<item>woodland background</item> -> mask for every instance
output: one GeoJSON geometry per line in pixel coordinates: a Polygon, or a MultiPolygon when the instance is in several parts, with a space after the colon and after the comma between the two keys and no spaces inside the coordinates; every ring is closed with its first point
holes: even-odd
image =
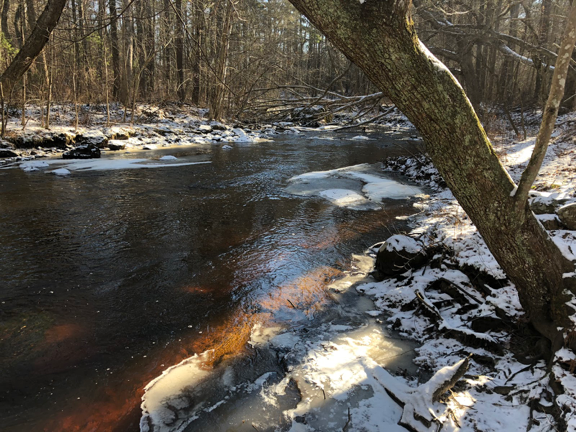
{"type": "MultiPolygon", "coordinates": [[[[210,118],[234,118],[253,121],[260,120],[289,106],[333,105],[339,109],[362,102],[367,110],[379,107],[385,101],[381,95],[359,99],[355,97],[377,92],[364,74],[341,54],[286,0],[112,0],[104,1],[70,0],[48,44],[19,85],[2,98],[15,108],[30,103],[48,107],[51,102],[74,103],[81,106],[117,102],[132,108],[137,103],[161,104],[175,101],[209,109],[210,118]]],[[[517,1],[504,0],[428,1],[414,1],[412,13],[421,39],[452,71],[461,82],[473,104],[484,120],[496,109],[509,116],[510,111],[541,107],[547,95],[560,36],[570,4],[567,0],[517,1]]],[[[26,40],[46,2],[37,0],[1,0],[0,68],[5,68],[26,40]]],[[[576,69],[573,65],[570,71],[562,110],[573,110],[576,103],[576,69]]],[[[89,122],[87,113],[80,121],[89,122]]]]}

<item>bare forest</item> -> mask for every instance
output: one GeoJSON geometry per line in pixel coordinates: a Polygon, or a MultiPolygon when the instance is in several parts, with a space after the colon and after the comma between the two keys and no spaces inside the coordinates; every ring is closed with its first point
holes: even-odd
{"type": "MultiPolygon", "coordinates": [[[[81,122],[90,122],[86,107],[118,102],[131,111],[139,103],[159,104],[177,102],[209,109],[209,117],[251,120],[283,115],[290,106],[324,104],[336,112],[361,101],[368,111],[385,102],[381,96],[359,99],[355,97],[376,93],[368,78],[336,49],[288,1],[226,0],[207,1],[165,0],[111,0],[107,2],[71,0],[40,56],[11,92],[3,95],[7,109],[29,103],[48,107],[53,102],[78,104],[81,122]]],[[[464,87],[476,110],[483,116],[495,110],[507,115],[510,110],[542,107],[547,95],[569,1],[492,1],[442,2],[416,1],[412,12],[419,36],[426,46],[448,66],[464,87]]],[[[28,38],[46,2],[32,0],[4,0],[1,6],[1,67],[5,68],[28,38]]],[[[572,110],[576,101],[576,69],[571,67],[562,110],[572,110]]]]}

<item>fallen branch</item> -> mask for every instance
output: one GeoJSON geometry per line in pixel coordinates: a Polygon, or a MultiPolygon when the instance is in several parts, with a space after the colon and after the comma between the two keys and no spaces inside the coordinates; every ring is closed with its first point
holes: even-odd
{"type": "Polygon", "coordinates": [[[373,369],[375,379],[384,389],[403,409],[403,414],[398,424],[414,432],[429,432],[437,429],[434,424],[441,425],[443,420],[435,415],[433,409],[433,404],[439,400],[441,396],[451,389],[464,375],[468,369],[470,356],[453,365],[442,368],[426,383],[414,388],[409,387],[399,381],[383,368],[377,367],[373,369]]]}

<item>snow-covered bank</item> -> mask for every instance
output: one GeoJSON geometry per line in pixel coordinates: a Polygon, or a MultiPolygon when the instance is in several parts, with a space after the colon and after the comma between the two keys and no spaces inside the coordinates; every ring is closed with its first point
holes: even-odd
{"type": "MultiPolygon", "coordinates": [[[[425,267],[408,272],[400,279],[393,278],[360,286],[359,290],[375,298],[378,308],[390,314],[389,323],[405,335],[421,342],[415,362],[422,368],[434,371],[441,367],[453,364],[468,353],[473,353],[468,374],[446,403],[453,411],[453,423],[461,430],[558,430],[564,428],[576,431],[576,382],[573,373],[574,354],[564,349],[556,354],[553,367],[550,371],[542,359],[550,355],[535,336],[525,333],[522,325],[523,313],[514,286],[510,284],[469,219],[449,191],[439,188],[442,181],[425,157],[397,159],[389,162],[390,169],[404,173],[414,180],[438,190],[427,202],[416,204],[422,212],[412,219],[413,230],[408,234],[419,241],[423,250],[440,246],[440,250],[425,267]],[[565,394],[558,395],[551,388],[560,382],[565,394]],[[468,398],[468,403],[462,403],[462,398],[468,398]]],[[[531,194],[531,204],[539,219],[548,229],[551,237],[569,259],[576,260],[576,237],[571,220],[565,218],[562,209],[576,201],[574,172],[575,156],[572,136],[574,119],[566,116],[559,121],[571,129],[558,129],[548,151],[544,165],[531,194]]],[[[495,141],[495,148],[514,180],[518,180],[529,159],[534,143],[533,138],[520,142],[509,140],[495,141]]]]}
{"type": "Polygon", "coordinates": [[[29,118],[24,130],[18,123],[20,119],[10,118],[8,123],[6,136],[0,142],[0,166],[47,157],[60,157],[63,152],[88,146],[107,152],[151,150],[167,147],[195,146],[209,144],[225,147],[263,142],[280,133],[297,133],[298,130],[286,124],[246,126],[206,120],[200,111],[191,108],[183,109],[176,107],[169,109],[161,109],[157,107],[143,106],[138,107],[139,114],[134,125],[122,120],[123,111],[117,106],[113,107],[112,116],[116,123],[106,127],[106,116],[97,110],[90,111],[91,121],[80,125],[77,129],[71,126],[74,122],[74,112],[70,107],[56,106],[53,110],[55,114],[49,130],[42,127],[38,120],[37,108],[30,107],[29,118]]]}

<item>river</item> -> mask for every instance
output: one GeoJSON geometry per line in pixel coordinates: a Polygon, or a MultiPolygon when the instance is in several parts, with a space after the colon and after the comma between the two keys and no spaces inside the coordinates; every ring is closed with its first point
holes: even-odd
{"type": "Polygon", "coordinates": [[[233,146],[232,150],[213,145],[182,147],[104,155],[113,160],[136,158],[155,159],[171,154],[189,165],[136,169],[77,170],[65,177],[46,174],[44,170],[29,172],[16,168],[0,169],[0,414],[4,431],[138,431],[142,389],[165,369],[194,354],[202,353],[238,325],[238,318],[263,307],[263,298],[273,299],[278,289],[299,281],[300,286],[330,279],[349,269],[351,253],[359,253],[398,230],[402,223],[395,218],[414,211],[407,200],[388,200],[381,210],[360,211],[338,206],[323,198],[292,195],[285,190],[289,178],[300,174],[378,162],[390,156],[410,154],[417,144],[404,131],[392,130],[385,134],[368,134],[369,140],[352,139],[354,134],[323,132],[278,136],[273,141],[233,146]]]}

